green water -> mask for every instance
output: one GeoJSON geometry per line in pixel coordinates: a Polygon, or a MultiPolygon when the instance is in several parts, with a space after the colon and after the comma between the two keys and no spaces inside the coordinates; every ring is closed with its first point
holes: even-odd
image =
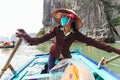
{"type": "MultiPolygon", "coordinates": [[[[101,50],[91,46],[89,46],[85,44],[83,44],[79,42],[75,42],[75,44],[74,42],[70,48],[70,50],[79,50],[84,54],[89,57],[98,62],[100,61],[102,57],[106,57],[108,59],[116,55],[118,55],[112,52],[113,53],[109,53],[105,51],[101,50]]],[[[120,74],[120,65],[119,67],[120,62],[120,58],[117,59],[105,65],[107,67],[118,74],[120,74]]],[[[43,43],[36,47],[38,48],[38,49],[44,53],[49,52],[49,50],[52,44],[51,42],[45,42],[47,43],[43,43]]],[[[117,48],[120,48],[120,42],[119,44],[117,43],[113,44],[108,44],[110,45],[117,48]]]]}

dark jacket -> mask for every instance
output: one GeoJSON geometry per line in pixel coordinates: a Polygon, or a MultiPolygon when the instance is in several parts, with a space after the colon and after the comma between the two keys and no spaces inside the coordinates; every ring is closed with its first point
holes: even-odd
{"type": "Polygon", "coordinates": [[[105,43],[98,41],[89,37],[87,37],[78,31],[73,32],[71,33],[67,36],[65,36],[63,30],[61,30],[61,26],[55,26],[54,28],[49,31],[50,32],[41,37],[37,37],[30,39],[26,40],[32,45],[33,45],[37,44],[42,43],[51,39],[55,37],[56,39],[56,40],[53,44],[50,50],[50,54],[51,54],[57,59],[59,59],[61,53],[64,59],[65,58],[71,58],[70,50],[69,49],[72,43],[76,40],[80,41],[89,45],[91,45],[97,48],[104,50],[108,52],[113,52],[111,51],[118,52],[116,51],[117,49],[105,44],[105,43]]]}

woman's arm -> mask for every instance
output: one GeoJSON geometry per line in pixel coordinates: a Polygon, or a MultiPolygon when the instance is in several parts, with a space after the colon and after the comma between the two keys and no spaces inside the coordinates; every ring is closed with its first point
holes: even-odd
{"type": "Polygon", "coordinates": [[[58,27],[54,27],[54,28],[49,31],[49,32],[44,35],[40,37],[31,37],[24,31],[22,30],[24,29],[18,29],[18,32],[16,33],[17,35],[17,37],[22,37],[31,45],[36,45],[44,42],[49,40],[55,36],[56,34],[56,28],[58,27]]]}
{"type": "Polygon", "coordinates": [[[76,37],[77,39],[78,40],[87,44],[93,46],[102,50],[104,50],[108,52],[114,52],[118,54],[120,54],[120,50],[116,48],[106,44],[105,42],[98,41],[89,37],[86,36],[79,32],[78,32],[76,37]]]}
{"type": "Polygon", "coordinates": [[[55,37],[56,33],[56,27],[54,27],[54,28],[49,31],[49,32],[44,35],[40,37],[35,37],[30,39],[30,41],[29,41],[31,45],[36,45],[42,43],[51,39],[54,37],[55,37]]]}

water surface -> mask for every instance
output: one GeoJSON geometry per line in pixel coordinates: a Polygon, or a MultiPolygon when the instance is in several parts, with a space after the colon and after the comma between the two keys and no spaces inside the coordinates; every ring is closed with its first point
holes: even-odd
{"type": "MultiPolygon", "coordinates": [[[[34,56],[35,54],[44,53],[48,53],[50,48],[52,44],[52,42],[46,42],[41,44],[40,44],[36,46],[27,46],[29,45],[24,46],[20,46],[18,49],[11,62],[11,66],[12,64],[15,70],[17,70],[18,69],[27,62],[31,60],[34,56]]],[[[75,44],[74,42],[70,48],[70,50],[78,50],[80,51],[87,56],[98,62],[100,61],[103,56],[107,58],[107,59],[112,57],[113,56],[117,55],[116,54],[112,52],[113,53],[109,53],[105,51],[100,50],[94,47],[86,45],[87,44],[83,44],[79,42],[75,42],[75,44]]],[[[11,49],[0,49],[0,70],[2,69],[7,61],[7,59],[8,59],[10,55],[13,50],[14,49],[9,48],[11,49]]],[[[118,74],[120,74],[120,68],[119,64],[120,62],[120,58],[117,59],[105,65],[106,67],[110,68],[110,69],[118,74]]],[[[8,76],[12,75],[11,71],[8,69],[7,69],[4,74],[3,77],[6,77],[6,75],[8,76]]],[[[117,48],[120,48],[120,44],[114,43],[116,44],[108,44],[117,48]]]]}
{"type": "MultiPolygon", "coordinates": [[[[106,59],[108,59],[112,57],[117,55],[117,54],[113,52],[111,53],[109,53],[105,51],[98,49],[92,46],[89,46],[85,44],[78,42],[76,42],[71,45],[70,50],[79,50],[80,51],[87,56],[98,62],[100,61],[102,57],[106,57],[106,59]]],[[[120,64],[119,66],[120,62],[120,58],[117,59],[105,65],[107,67],[118,74],[120,74],[120,64]]],[[[40,45],[36,47],[41,51],[47,53],[45,52],[49,52],[50,46],[53,44],[51,42],[47,42],[47,43],[40,44],[40,45]]],[[[107,44],[112,46],[114,46],[112,47],[119,48],[120,50],[120,43],[115,43],[111,44],[107,44]]]]}

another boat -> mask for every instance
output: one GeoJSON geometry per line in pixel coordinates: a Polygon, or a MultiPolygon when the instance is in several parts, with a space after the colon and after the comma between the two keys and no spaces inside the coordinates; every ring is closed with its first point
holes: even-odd
{"type": "Polygon", "coordinates": [[[0,43],[0,48],[14,48],[16,46],[14,45],[15,43],[13,40],[11,44],[11,42],[4,42],[0,43]]]}
{"type": "MultiPolygon", "coordinates": [[[[65,78],[63,78],[63,73],[62,75],[62,79],[60,79],[60,78],[62,71],[60,71],[61,66],[62,65],[60,64],[65,62],[57,63],[59,62],[55,62],[60,65],[58,67],[58,65],[53,68],[50,73],[47,73],[47,66],[48,58],[48,54],[39,54],[34,56],[36,57],[34,58],[29,62],[25,65],[21,67],[18,71],[15,72],[13,76],[12,76],[7,80],[69,80],[65,78]],[[54,72],[56,73],[53,73],[54,72]],[[55,79],[56,78],[58,79],[55,79]]],[[[79,79],[76,80],[119,80],[120,80],[120,75],[117,74],[110,70],[104,66],[102,66],[99,68],[98,69],[98,64],[97,62],[82,54],[81,52],[77,51],[73,51],[71,52],[72,56],[72,59],[77,61],[76,63],[78,63],[73,65],[79,65],[76,67],[79,67],[75,73],[77,72],[79,72],[79,79]],[[84,77],[88,77],[89,79],[84,78],[84,77]],[[81,67],[82,66],[84,67],[81,67]],[[94,76],[94,79],[93,78],[94,76]]],[[[67,70],[67,73],[68,72],[66,76],[68,77],[69,71],[73,69],[73,67],[70,68],[72,69],[64,69],[64,76],[66,73],[66,70],[67,70]]],[[[71,78],[72,76],[70,73],[69,77],[71,78]]],[[[75,66],[73,72],[77,69],[75,68],[75,66]]],[[[68,79],[70,80],[74,80],[76,79],[68,79]]],[[[71,64],[70,62],[69,67],[71,64]]],[[[69,62],[69,61],[70,60],[66,61],[69,62]]],[[[72,62],[74,63],[75,62],[71,61],[72,62]]],[[[63,65],[65,66],[67,64],[63,65]]],[[[61,70],[63,70],[62,68],[61,70]]],[[[73,74],[75,74],[73,73],[71,73],[73,74]]]]}

